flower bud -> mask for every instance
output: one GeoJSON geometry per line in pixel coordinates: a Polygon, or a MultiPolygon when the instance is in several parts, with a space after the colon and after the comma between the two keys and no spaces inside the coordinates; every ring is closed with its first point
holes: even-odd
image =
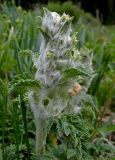
{"type": "Polygon", "coordinates": [[[81,86],[77,83],[75,83],[72,88],[72,89],[69,90],[69,94],[70,96],[74,96],[78,93],[80,92],[81,88],[81,86]]]}
{"type": "Polygon", "coordinates": [[[60,15],[55,12],[51,12],[46,9],[44,9],[45,14],[44,15],[43,19],[42,20],[42,27],[43,31],[45,31],[48,35],[52,35],[52,36],[56,34],[59,30],[60,26],[60,21],[61,17],[59,16],[60,15]]]}
{"type": "Polygon", "coordinates": [[[76,91],[75,93],[73,89],[69,89],[69,95],[71,96],[75,96],[76,95],[76,91]]]}
{"type": "Polygon", "coordinates": [[[79,93],[81,89],[81,86],[77,83],[76,82],[73,86],[73,90],[74,92],[79,93]]]}

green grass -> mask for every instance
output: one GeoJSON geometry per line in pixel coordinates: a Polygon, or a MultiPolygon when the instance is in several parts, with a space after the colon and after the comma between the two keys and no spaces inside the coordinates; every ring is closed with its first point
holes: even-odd
{"type": "MultiPolygon", "coordinates": [[[[95,23],[93,24],[93,18],[91,23],[87,23],[86,18],[85,19],[81,17],[76,27],[77,32],[78,30],[79,43],[78,43],[80,48],[86,46],[84,47],[88,47],[93,53],[94,57],[93,59],[94,63],[94,69],[96,70],[96,74],[97,74],[93,81],[91,86],[90,87],[90,91],[89,91],[92,95],[96,95],[97,98],[100,103],[100,105],[103,105],[105,103],[108,90],[109,86],[111,86],[111,82],[112,84],[115,77],[114,76],[114,62],[115,58],[114,54],[115,50],[114,44],[115,30],[115,26],[103,26],[100,24],[96,25],[95,23]]],[[[113,96],[113,95],[114,94],[110,95],[113,96]]],[[[112,100],[112,97],[111,98],[112,100]]]]}

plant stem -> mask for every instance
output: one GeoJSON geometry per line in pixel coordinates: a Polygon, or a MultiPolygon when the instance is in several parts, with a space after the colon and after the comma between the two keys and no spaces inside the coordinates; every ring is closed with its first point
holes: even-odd
{"type": "Polygon", "coordinates": [[[8,88],[4,87],[3,99],[2,110],[2,148],[3,156],[3,160],[6,160],[5,153],[5,131],[6,117],[7,103],[7,89],[8,88]]]}
{"type": "Polygon", "coordinates": [[[27,125],[26,112],[26,108],[25,103],[23,97],[23,92],[21,89],[20,94],[20,98],[22,113],[23,120],[25,135],[25,140],[27,149],[28,159],[29,160],[30,160],[30,152],[29,139],[27,125]]]}
{"type": "Polygon", "coordinates": [[[13,104],[13,116],[14,126],[15,136],[16,146],[17,160],[19,160],[19,116],[17,112],[17,107],[18,109],[17,105],[18,105],[15,101],[13,104]]]}
{"type": "Polygon", "coordinates": [[[114,86],[115,80],[115,79],[114,77],[112,84],[111,84],[109,92],[106,100],[104,106],[100,117],[100,121],[102,121],[103,115],[104,117],[105,112],[107,109],[111,101],[111,98],[114,86]]]}
{"type": "Polygon", "coordinates": [[[104,117],[105,112],[107,109],[110,103],[113,90],[115,81],[115,78],[113,78],[113,81],[110,87],[110,89],[107,97],[102,111],[99,115],[96,120],[95,128],[99,127],[102,123],[103,115],[104,117]]]}
{"type": "Polygon", "coordinates": [[[47,130],[48,120],[44,118],[37,118],[36,121],[36,152],[37,158],[39,158],[44,155],[45,151],[45,146],[47,134],[47,130]]]}

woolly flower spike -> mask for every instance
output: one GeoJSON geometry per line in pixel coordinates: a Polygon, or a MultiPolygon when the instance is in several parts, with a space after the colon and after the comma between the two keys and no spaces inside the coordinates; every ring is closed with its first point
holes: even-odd
{"type": "Polygon", "coordinates": [[[51,51],[55,53],[57,57],[61,56],[71,48],[72,40],[71,35],[70,35],[72,30],[71,29],[71,25],[72,17],[71,19],[68,15],[64,14],[60,17],[60,15],[55,12],[51,12],[46,9],[44,9],[44,15],[42,19],[42,24],[41,26],[44,38],[44,40],[41,45],[40,52],[44,58],[43,54],[45,54],[49,51],[51,51]]]}
{"type": "Polygon", "coordinates": [[[44,32],[46,32],[48,35],[53,37],[54,36],[58,33],[67,22],[72,21],[73,18],[71,18],[67,15],[65,13],[61,16],[55,12],[51,12],[45,8],[44,9],[44,15],[42,19],[42,26],[41,26],[44,32]]]}
{"type": "Polygon", "coordinates": [[[91,64],[91,58],[89,58],[88,52],[82,51],[83,52],[77,51],[75,47],[77,41],[75,35],[71,35],[72,30],[71,25],[72,18],[65,14],[61,16],[55,12],[51,12],[44,8],[44,15],[42,19],[41,28],[42,35],[43,35],[41,39],[40,54],[36,56],[33,53],[33,61],[36,68],[35,79],[40,82],[40,86],[37,88],[33,88],[29,93],[29,101],[31,109],[34,115],[36,127],[36,150],[38,157],[46,142],[48,122],[49,119],[64,113],[79,113],[81,106],[82,95],[88,87],[90,78],[91,73],[92,75],[91,64]]]}
{"type": "Polygon", "coordinates": [[[55,12],[51,12],[44,8],[44,16],[42,20],[42,28],[47,34],[51,36],[52,35],[53,36],[59,31],[61,23],[60,25],[60,23],[61,17],[55,12]]]}
{"type": "MultiPolygon", "coordinates": [[[[72,45],[72,44],[75,40],[75,38],[72,38],[71,33],[72,32],[71,25],[72,17],[71,19],[68,15],[64,14],[61,16],[58,14],[54,12],[50,12],[49,10],[45,9],[44,10],[44,15],[42,19],[41,29],[43,36],[42,42],[40,48],[40,56],[35,60],[34,58],[34,64],[37,69],[36,75],[35,77],[41,81],[41,82],[50,86],[55,83],[58,82],[60,76],[60,72],[61,71],[57,70],[57,62],[60,61],[60,57],[64,57],[66,52],[67,52],[71,49],[72,45]]],[[[68,60],[64,59],[66,60],[63,60],[67,65],[68,61],[68,60]]]]}

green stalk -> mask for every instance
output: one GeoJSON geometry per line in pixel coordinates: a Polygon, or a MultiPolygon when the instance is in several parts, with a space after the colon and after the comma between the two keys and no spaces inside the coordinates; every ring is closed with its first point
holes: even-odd
{"type": "Polygon", "coordinates": [[[29,160],[30,160],[30,152],[29,139],[28,133],[27,124],[26,111],[26,106],[24,101],[23,92],[21,89],[20,94],[20,98],[22,113],[23,120],[25,135],[25,141],[27,149],[28,159],[29,160]]]}
{"type": "Polygon", "coordinates": [[[95,123],[95,128],[99,127],[102,123],[103,115],[104,117],[105,112],[109,106],[109,103],[110,105],[112,95],[115,82],[115,78],[113,78],[113,80],[109,90],[109,92],[106,99],[105,104],[104,104],[102,112],[98,115],[96,120],[95,123]]]}
{"type": "Polygon", "coordinates": [[[105,59],[103,59],[102,66],[100,67],[101,68],[96,79],[95,78],[91,86],[90,86],[89,93],[92,94],[93,96],[96,95],[96,93],[100,85],[100,83],[105,73],[106,73],[107,70],[107,65],[108,65],[110,58],[109,54],[107,57],[105,57],[105,59]],[[101,67],[102,67],[102,68],[101,67]]]}
{"type": "Polygon", "coordinates": [[[47,134],[47,130],[48,120],[44,118],[39,118],[35,120],[36,124],[36,154],[38,159],[40,159],[40,157],[44,155],[45,151],[45,147],[47,134]]]}
{"type": "Polygon", "coordinates": [[[22,65],[20,59],[18,51],[18,47],[16,43],[14,43],[14,57],[16,58],[18,66],[18,71],[19,73],[23,73],[22,65]]]}
{"type": "Polygon", "coordinates": [[[102,112],[100,116],[100,120],[101,122],[103,117],[105,113],[105,112],[108,108],[110,104],[111,100],[114,87],[115,83],[115,79],[114,77],[112,83],[108,92],[109,92],[106,98],[106,99],[102,112]]]}
{"type": "Polygon", "coordinates": [[[7,89],[8,88],[4,87],[3,95],[3,99],[2,110],[2,150],[3,156],[3,160],[6,160],[5,153],[5,132],[6,122],[6,118],[7,104],[7,89]]]}
{"type": "Polygon", "coordinates": [[[17,105],[19,105],[15,102],[13,102],[13,116],[14,126],[15,136],[16,150],[17,156],[17,160],[19,160],[19,140],[20,142],[19,137],[20,137],[19,134],[19,116],[17,111],[18,107],[17,105]]]}

